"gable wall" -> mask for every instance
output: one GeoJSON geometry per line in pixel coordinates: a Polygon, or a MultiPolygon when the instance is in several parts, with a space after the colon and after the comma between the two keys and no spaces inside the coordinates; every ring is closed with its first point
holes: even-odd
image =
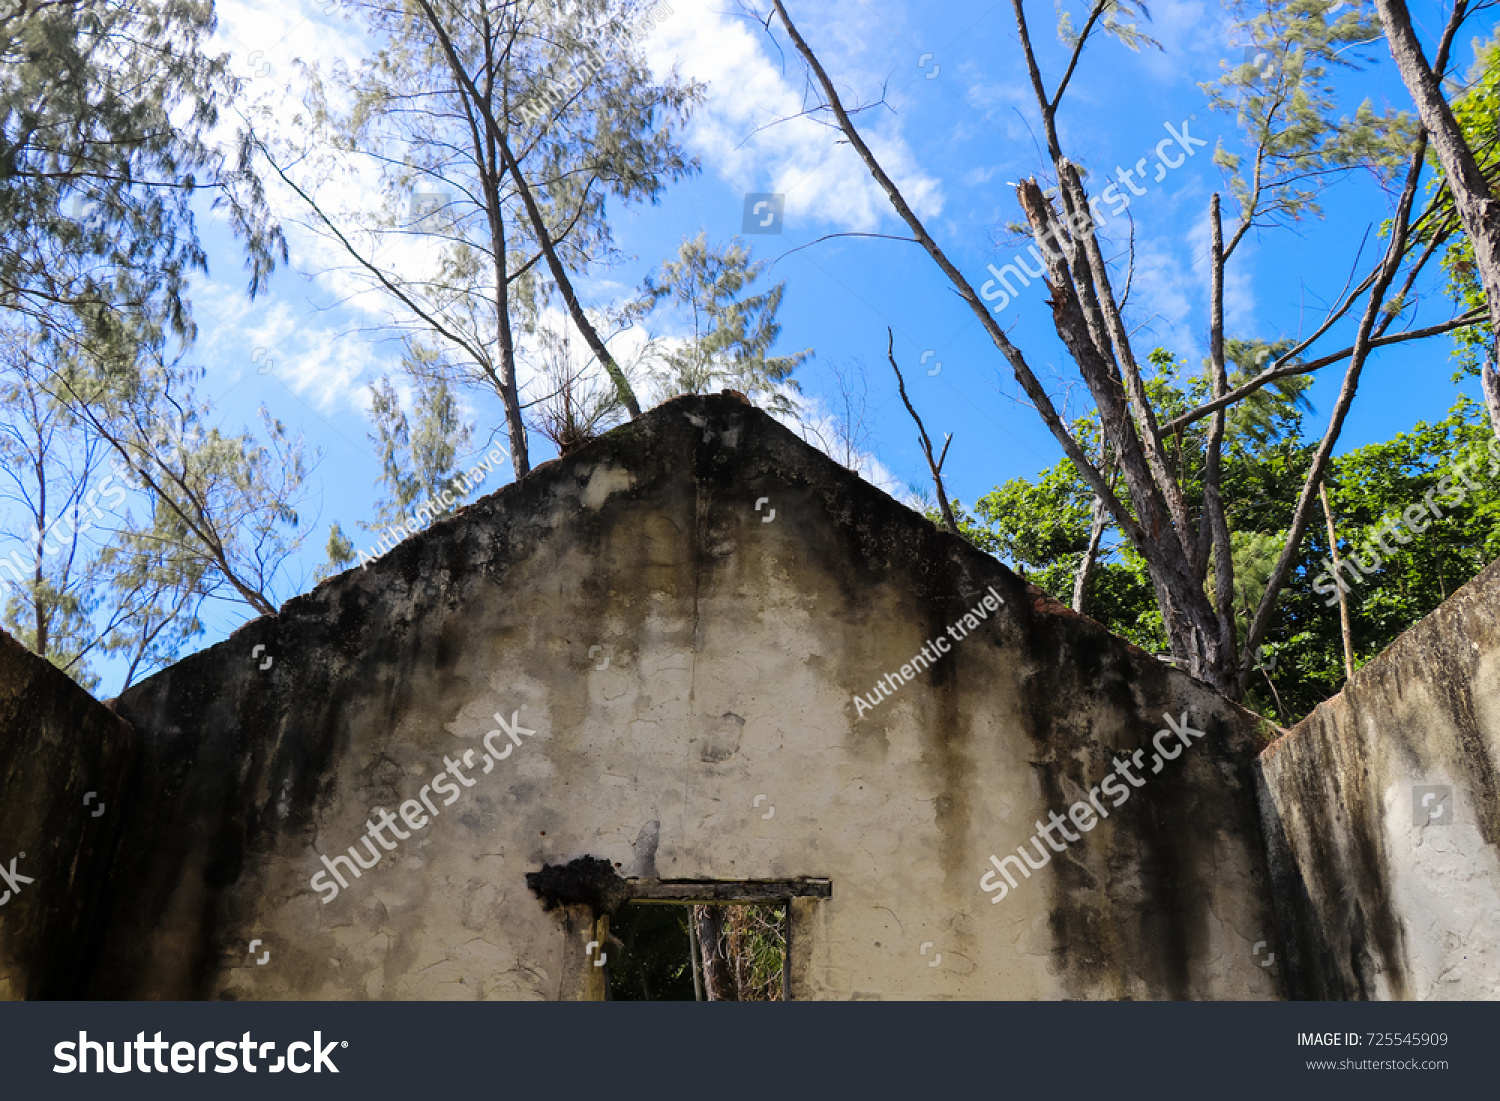
{"type": "Polygon", "coordinates": [[[1262,967],[1252,947],[1277,941],[1259,832],[1253,763],[1260,733],[1254,718],[1108,635],[813,451],[767,417],[725,396],[677,400],[411,538],[367,570],[354,569],[125,693],[117,708],[144,736],[132,808],[109,877],[108,943],[92,976],[92,996],[282,998],[552,998],[577,994],[578,945],[524,884],[525,873],[592,854],[628,875],[692,879],[830,878],[832,898],[796,904],[794,997],[1257,998],[1282,994],[1280,969],[1262,967]],[[1037,820],[1088,797],[1120,755],[1150,757],[1166,711],[1205,732],[1114,812],[995,904],[980,885],[996,855],[1030,844],[1037,820]],[[326,904],[310,883],[328,856],[357,843],[376,808],[397,809],[469,750],[476,781],[426,824],[326,904]],[[865,715],[853,703],[992,591],[1004,605],[932,667],[865,715]],[[496,713],[533,731],[487,774],[477,770],[496,713]]]}

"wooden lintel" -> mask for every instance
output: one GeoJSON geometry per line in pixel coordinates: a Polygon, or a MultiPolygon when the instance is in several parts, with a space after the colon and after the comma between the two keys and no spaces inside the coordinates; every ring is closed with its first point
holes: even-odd
{"type": "Polygon", "coordinates": [[[831,880],[802,878],[783,880],[755,880],[747,881],[626,879],[624,883],[633,902],[693,903],[747,903],[768,902],[797,898],[830,898],[832,893],[831,880]]]}

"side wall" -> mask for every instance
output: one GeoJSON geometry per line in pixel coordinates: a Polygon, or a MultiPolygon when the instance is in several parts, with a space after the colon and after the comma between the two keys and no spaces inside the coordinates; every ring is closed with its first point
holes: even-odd
{"type": "Polygon", "coordinates": [[[0,870],[0,999],[76,997],[85,984],[103,930],[97,921],[131,777],[137,740],[129,726],[58,670],[0,630],[0,870]]]}
{"type": "Polygon", "coordinates": [[[1315,997],[1373,999],[1490,999],[1500,990],[1500,721],[1500,569],[1494,563],[1352,678],[1341,695],[1325,703],[1262,755],[1268,842],[1288,917],[1323,936],[1307,965],[1315,997]]]}
{"type": "Polygon", "coordinates": [[[1265,998],[1282,994],[1280,968],[1261,966],[1276,944],[1255,794],[1256,720],[1065,609],[733,399],[715,396],[673,402],[415,536],[366,570],[352,570],[124,694],[119,711],[147,735],[137,789],[143,802],[112,875],[111,943],[92,992],[121,997],[552,999],[577,990],[581,950],[524,885],[525,873],[591,854],[625,875],[679,879],[831,878],[832,899],[796,904],[793,993],[802,998],[1265,998]],[[1143,776],[1126,801],[1059,853],[1031,841],[1037,820],[1086,800],[1119,759],[1139,752],[1143,776]],[[1004,604],[913,681],[863,715],[855,702],[994,590],[1004,604]],[[373,867],[354,878],[346,857],[381,808],[417,819],[373,867]],[[980,887],[991,862],[1026,845],[1038,867],[997,905],[980,887]],[[1174,748],[1164,713],[1206,733],[1151,776],[1154,747],[1174,748]],[[337,854],[347,886],[331,896],[311,882],[337,854]]]}

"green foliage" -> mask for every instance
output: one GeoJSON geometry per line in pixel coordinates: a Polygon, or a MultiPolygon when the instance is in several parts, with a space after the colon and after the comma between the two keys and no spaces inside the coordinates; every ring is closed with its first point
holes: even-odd
{"type": "MultiPolygon", "coordinates": [[[[1013,479],[978,500],[971,515],[959,500],[951,503],[962,534],[977,546],[1001,559],[1032,583],[1066,604],[1071,604],[1076,575],[1089,541],[1092,499],[1069,461],[1063,461],[1043,472],[1036,486],[1024,479],[1013,479]]],[[[1169,646],[1145,561],[1125,541],[1110,541],[1108,532],[1088,594],[1088,615],[1131,642],[1153,652],[1164,652],[1169,646]]],[[[935,507],[925,512],[938,525],[942,520],[935,507]]]]}
{"type": "MultiPolygon", "coordinates": [[[[608,966],[611,1000],[694,1000],[695,994],[689,925],[695,906],[632,902],[611,918],[608,966]]],[[[732,974],[738,1001],[777,1001],[782,999],[782,978],[786,947],[786,907],[784,903],[716,905],[722,916],[723,946],[732,974]]]]}
{"type": "Polygon", "coordinates": [[[1383,563],[1349,596],[1356,611],[1354,622],[1356,649],[1362,658],[1373,656],[1399,633],[1433,609],[1500,554],[1500,476],[1489,449],[1494,440],[1482,408],[1462,397],[1446,419],[1430,425],[1423,423],[1385,443],[1366,446],[1339,460],[1329,493],[1344,554],[1376,547],[1383,563]],[[1479,489],[1467,488],[1466,500],[1450,509],[1440,495],[1434,499],[1443,515],[1419,535],[1404,527],[1399,534],[1386,535],[1383,549],[1376,533],[1383,522],[1422,502],[1446,475],[1463,486],[1454,469],[1463,463],[1479,489]]]}
{"type": "MultiPolygon", "coordinates": [[[[1260,450],[1279,440],[1295,435],[1300,425],[1300,415],[1312,409],[1304,393],[1314,384],[1311,374],[1279,378],[1226,409],[1226,439],[1232,446],[1260,450]]],[[[1249,381],[1290,350],[1294,342],[1287,340],[1268,343],[1243,341],[1231,338],[1225,341],[1225,357],[1230,390],[1249,381]]],[[[1194,400],[1206,400],[1212,393],[1206,376],[1193,392],[1194,400]]]]}
{"type": "Polygon", "coordinates": [[[790,414],[794,411],[793,402],[779,386],[797,393],[800,388],[790,374],[813,353],[809,349],[783,356],[767,356],[781,330],[775,319],[787,285],[783,282],[756,296],[748,293],[767,264],[750,262],[750,251],[737,239],[722,247],[708,245],[704,231],[695,238],[683,242],[677,259],[665,262],[659,274],[645,279],[642,310],[668,300],[691,330],[683,345],[661,354],[667,371],[666,396],[706,392],[726,387],[742,390],[753,402],[758,396],[772,410],[790,414]]]}
{"type": "Polygon", "coordinates": [[[786,904],[768,904],[726,905],[724,927],[727,953],[733,965],[738,998],[742,1001],[778,1001],[782,999],[782,984],[786,945],[786,904]]]}
{"type": "MultiPolygon", "coordinates": [[[[1285,544],[1285,533],[1270,534],[1254,531],[1232,531],[1230,540],[1234,574],[1234,594],[1233,605],[1237,628],[1237,638],[1244,638],[1251,619],[1263,596],[1270,577],[1285,544]]],[[[1217,581],[1211,560],[1209,574],[1209,588],[1212,593],[1218,593],[1217,581]]]]}
{"type": "Polygon", "coordinates": [[[152,340],[164,333],[192,334],[185,286],[191,273],[208,269],[189,204],[198,189],[208,189],[246,245],[252,296],[286,250],[281,232],[270,217],[244,141],[232,166],[208,141],[239,89],[225,54],[214,58],[203,52],[215,23],[209,0],[175,0],[146,4],[86,0],[80,3],[9,3],[0,19],[0,225],[0,282],[12,324],[20,319],[52,338],[105,340],[119,324],[152,340]]]}
{"type": "MultiPolygon", "coordinates": [[[[132,510],[105,553],[106,562],[119,567],[123,585],[148,576],[171,575],[189,579],[207,595],[219,595],[264,613],[275,611],[274,580],[282,564],[301,546],[299,503],[308,471],[300,439],[289,437],[284,425],[261,407],[262,438],[246,432],[227,433],[209,423],[211,412],[206,403],[186,402],[169,411],[155,410],[156,420],[133,419],[123,422],[118,434],[135,485],[146,494],[146,507],[140,520],[132,510]]],[[[141,412],[137,405],[126,412],[126,417],[141,412]]]]}
{"type": "MultiPolygon", "coordinates": [[[[1342,555],[1376,545],[1381,522],[1418,503],[1462,462],[1480,487],[1407,544],[1388,536],[1381,567],[1350,595],[1356,665],[1370,660],[1500,554],[1500,472],[1483,408],[1461,397],[1447,418],[1333,459],[1328,490],[1342,555]]],[[[1295,387],[1249,419],[1226,450],[1224,492],[1235,566],[1235,611],[1241,638],[1283,544],[1298,492],[1310,464],[1312,445],[1300,441],[1301,388],[1295,387]]],[[[1092,497],[1066,461],[1030,480],[1014,479],[982,498],[971,514],[955,503],[963,534],[1060,600],[1070,602],[1078,566],[1087,545],[1092,497]]],[[[1322,515],[1306,535],[1291,580],[1281,596],[1245,703],[1286,725],[1338,690],[1344,676],[1339,610],[1312,588],[1329,553],[1322,515]]],[[[1105,552],[1088,595],[1088,614],[1121,636],[1159,654],[1168,647],[1145,565],[1129,546],[1106,533],[1105,552]]],[[[1152,354],[1167,407],[1174,405],[1169,378],[1179,369],[1169,356],[1152,354]]],[[[1237,360],[1255,359],[1257,345],[1230,342],[1237,360]]]]}
{"type": "MultiPolygon", "coordinates": [[[[464,468],[459,459],[469,451],[474,429],[464,418],[448,380],[433,368],[437,353],[416,341],[408,341],[403,358],[404,373],[416,381],[409,414],[389,374],[370,385],[372,431],[367,435],[380,455],[381,471],[377,485],[381,487],[373,522],[358,521],[358,526],[368,533],[405,525],[425,502],[438,501],[464,468]]],[[[332,523],[326,548],[327,561],[317,572],[322,579],[352,564],[361,552],[337,522],[332,523]]]]}
{"type": "Polygon", "coordinates": [[[1321,212],[1316,199],[1337,171],[1364,165],[1387,177],[1401,167],[1415,137],[1415,122],[1407,112],[1376,113],[1367,100],[1349,117],[1336,118],[1337,102],[1327,81],[1330,67],[1358,68],[1357,48],[1381,41],[1373,13],[1357,4],[1340,4],[1330,0],[1265,0],[1257,4],[1233,4],[1250,47],[1248,59],[1221,63],[1225,74],[1217,81],[1201,85],[1215,109],[1235,114],[1251,151],[1248,160],[1219,144],[1214,159],[1227,173],[1243,219],[1263,224],[1294,221],[1321,212]]]}
{"type": "Polygon", "coordinates": [[[331,72],[332,96],[311,70],[303,149],[279,151],[278,159],[300,159],[311,182],[304,192],[328,238],[356,258],[357,272],[393,302],[390,327],[436,341],[430,368],[455,384],[490,391],[508,406],[512,454],[526,470],[526,441],[514,371],[515,329],[533,333],[557,323],[545,308],[560,293],[546,277],[536,230],[483,116],[495,118],[538,206],[563,267],[577,275],[617,259],[606,203],[656,202],[667,185],[697,170],[680,146],[680,129],[704,90],[673,75],[656,81],[635,39],[646,6],[636,0],[571,0],[557,4],[498,4],[476,20],[469,4],[438,0],[433,5],[481,99],[460,84],[425,17],[402,2],[360,5],[370,32],[383,46],[352,71],[336,65],[331,72]],[[381,201],[376,210],[342,204],[344,174],[374,172],[381,201]]]}
{"type": "Polygon", "coordinates": [[[212,424],[210,408],[193,393],[200,371],[155,357],[153,350],[136,347],[134,358],[102,360],[89,354],[42,353],[48,342],[37,336],[7,344],[0,366],[0,398],[5,398],[0,443],[15,489],[10,501],[31,521],[29,532],[1,561],[29,563],[27,581],[7,593],[6,621],[28,645],[85,684],[94,684],[88,658],[96,652],[123,655],[127,686],[137,673],[175,659],[184,643],[203,632],[197,610],[210,597],[248,606],[262,614],[276,611],[274,588],[284,563],[300,546],[298,503],[307,474],[301,443],[262,410],[263,434],[227,433],[212,424]]]}
{"type": "Polygon", "coordinates": [[[689,906],[631,903],[611,917],[607,964],[611,999],[622,1001],[693,1001],[695,996],[688,922],[692,911],[689,906]]]}
{"type": "Polygon", "coordinates": [[[126,476],[134,491],[99,559],[117,607],[129,612],[114,616],[102,649],[127,659],[126,685],[139,673],[175,661],[184,645],[204,631],[198,609],[209,598],[245,605],[261,615],[276,611],[275,585],[285,563],[301,546],[299,503],[308,472],[300,439],[289,438],[284,426],[261,408],[262,434],[228,433],[208,424],[209,407],[187,398],[164,408],[140,402],[117,410],[109,429],[112,446],[125,461],[126,476]]]}
{"type": "Polygon", "coordinates": [[[318,570],[318,579],[322,580],[346,568],[356,560],[358,551],[353,542],[343,531],[340,522],[334,521],[331,526],[328,540],[326,546],[327,564],[318,570]]]}
{"type": "MultiPolygon", "coordinates": [[[[1099,14],[1099,23],[1104,31],[1132,50],[1147,46],[1161,49],[1160,43],[1146,34],[1141,28],[1150,19],[1146,5],[1138,0],[1110,0],[1099,14]]],[[[1076,47],[1081,33],[1075,24],[1080,16],[1086,20],[1095,7],[1095,0],[1072,5],[1079,10],[1076,15],[1063,0],[1058,0],[1058,34],[1060,41],[1072,49],[1076,47]]]]}
{"type": "Polygon", "coordinates": [[[411,516],[414,506],[440,493],[462,469],[457,459],[468,451],[473,429],[463,420],[454,395],[446,379],[423,374],[422,365],[430,362],[431,353],[416,345],[407,346],[407,371],[417,379],[412,415],[407,414],[388,374],[370,386],[373,429],[369,436],[379,452],[383,493],[377,502],[375,522],[361,525],[369,532],[404,523],[411,516]]]}
{"type": "Polygon", "coordinates": [[[88,661],[100,652],[124,655],[126,679],[175,657],[185,641],[201,634],[198,606],[211,595],[272,610],[271,579],[296,544],[296,492],[305,473],[299,445],[268,419],[269,444],[208,429],[207,408],[191,396],[191,372],[168,362],[168,348],[196,335],[186,290],[194,273],[208,271],[192,207],[206,193],[242,241],[252,297],[288,251],[251,164],[249,141],[223,125],[240,92],[226,56],[204,52],[216,24],[209,0],[173,0],[144,4],[83,0],[74,3],[7,3],[0,12],[0,283],[0,341],[7,350],[0,377],[9,413],[3,429],[11,462],[24,465],[15,500],[35,528],[5,559],[31,558],[29,582],[6,593],[6,622],[26,643],[88,686],[97,683],[88,661]]]}

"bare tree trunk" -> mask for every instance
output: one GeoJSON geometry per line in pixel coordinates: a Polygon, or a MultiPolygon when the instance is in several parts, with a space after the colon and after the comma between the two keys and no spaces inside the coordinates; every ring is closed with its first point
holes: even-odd
{"type": "Polygon", "coordinates": [[[947,497],[941,475],[941,470],[951,438],[951,434],[947,437],[941,456],[935,459],[931,441],[919,416],[908,398],[901,373],[893,355],[893,330],[888,327],[888,358],[897,376],[900,396],[919,429],[921,443],[929,466],[941,512],[948,530],[955,535],[961,535],[947,497]]]}
{"type": "MultiPolygon", "coordinates": [[[[1087,614],[1088,593],[1097,569],[1103,534],[1109,525],[1110,517],[1104,502],[1096,495],[1093,504],[1089,540],[1083,557],[1075,574],[1075,581],[1071,607],[1080,614],[1087,614]]],[[[1107,482],[1112,485],[1115,471],[1111,458],[1106,450],[1101,463],[1101,470],[1107,482]]]]}
{"type": "Polygon", "coordinates": [[[1482,387],[1492,426],[1496,435],[1500,438],[1500,372],[1497,372],[1494,359],[1487,356],[1481,370],[1482,387]]]}
{"type": "MultiPolygon", "coordinates": [[[[1235,670],[1235,653],[1225,646],[1218,619],[1196,570],[1197,541],[1187,529],[1180,491],[1168,472],[1153,416],[1135,411],[1130,395],[1136,389],[1121,376],[1125,335],[1113,305],[1106,311],[1100,302],[1112,292],[1103,273],[1103,261],[1090,223],[1080,234],[1077,263],[1070,265],[1064,251],[1043,254],[1055,329],[1075,362],[1095,402],[1109,451],[1118,461],[1123,478],[1140,517],[1140,536],[1133,541],[1147,562],[1172,653],[1179,667],[1234,699],[1244,691],[1235,670]]],[[[1021,180],[1016,192],[1036,242],[1069,241],[1068,234],[1036,180],[1021,180]]],[[[1059,176],[1064,182],[1064,194],[1075,193],[1075,204],[1086,210],[1076,170],[1068,161],[1059,161],[1059,176]]],[[[1139,373],[1127,365],[1126,373],[1139,381],[1139,373]]]]}
{"type": "MultiPolygon", "coordinates": [[[[1163,488],[1154,481],[1151,467],[1161,465],[1159,449],[1148,458],[1136,433],[1134,417],[1141,417],[1150,438],[1153,423],[1143,410],[1130,408],[1126,384],[1113,365],[1110,332],[1120,333],[1116,318],[1106,317],[1094,294],[1090,263],[1065,230],[1060,236],[1051,208],[1034,181],[1023,181],[1017,191],[1048,264],[1048,287],[1054,291],[1054,324],[1072,352],[1098,406],[1107,439],[1120,464],[1134,509],[1124,506],[1064,422],[1035,373],[995,319],[989,307],[937,244],[855,127],[829,75],[788,16],[783,0],[773,0],[773,6],[795,47],[812,72],[839,127],[915,237],[966,302],[994,344],[1011,365],[1016,380],[1083,479],[1107,507],[1116,526],[1146,559],[1173,652],[1188,671],[1234,699],[1244,691],[1237,677],[1235,655],[1222,649],[1215,613],[1194,574],[1193,534],[1174,525],[1173,516],[1179,512],[1175,487],[1163,488]],[[1063,256],[1046,248],[1047,240],[1065,242],[1078,264],[1082,297],[1069,276],[1057,270],[1063,256]]],[[[1071,188],[1064,187],[1065,204],[1075,201],[1071,188]]],[[[1049,116],[1049,146],[1056,146],[1049,116]]],[[[1104,7],[1098,4],[1090,25],[1104,7]]]]}
{"type": "Polygon", "coordinates": [[[697,930],[696,907],[689,909],[688,924],[690,943],[690,951],[695,998],[696,1002],[705,1000],[702,978],[701,963],[701,949],[697,930]]]}
{"type": "Polygon", "coordinates": [[[1490,187],[1442,91],[1441,78],[1446,69],[1450,45],[1469,8],[1468,0],[1457,0],[1433,65],[1429,66],[1417,38],[1404,0],[1375,0],[1396,66],[1414,101],[1441,167],[1460,221],[1471,242],[1492,328],[1492,341],[1485,369],[1485,392],[1493,428],[1500,436],[1500,384],[1495,381],[1493,364],[1500,351],[1494,342],[1500,335],[1500,203],[1491,195],[1490,187]]]}
{"type": "MultiPolygon", "coordinates": [[[[529,458],[515,375],[513,334],[509,324],[508,297],[503,266],[497,259],[497,323],[501,352],[501,367],[497,371],[484,342],[467,337],[459,328],[445,324],[439,312],[425,306],[399,282],[360,253],[351,239],[318,204],[311,195],[295,182],[262,144],[260,151],[281,181],[305,202],[328,232],[337,239],[353,260],[435,332],[464,352],[480,369],[504,405],[515,473],[519,478],[529,471],[529,458]]],[[[492,218],[497,216],[499,199],[487,200],[492,218]]],[[[476,157],[480,139],[476,135],[476,157]]],[[[503,233],[497,238],[503,244],[503,233]]]]}
{"type": "Polygon", "coordinates": [[[1325,518],[1332,562],[1334,567],[1333,578],[1339,601],[1343,652],[1347,679],[1352,678],[1354,670],[1351,621],[1347,598],[1340,574],[1341,561],[1337,545],[1336,533],[1326,490],[1326,482],[1318,487],[1325,518]]]}
{"type": "MultiPolygon", "coordinates": [[[[483,157],[482,172],[486,207],[489,216],[495,285],[496,322],[500,357],[498,387],[504,408],[511,447],[513,471],[518,480],[530,472],[529,449],[519,396],[514,335],[510,317],[510,280],[508,246],[501,189],[506,169],[493,135],[487,132],[482,135],[470,121],[471,140],[475,145],[476,161],[483,157]]],[[[486,72],[492,71],[493,57],[486,57],[486,72]]],[[[486,52],[490,52],[491,42],[488,33],[485,37],[486,52]]],[[[493,96],[493,89],[487,79],[487,93],[493,96]]]]}
{"type": "Polygon", "coordinates": [[[35,509],[37,536],[35,553],[34,590],[31,595],[35,624],[35,653],[42,657],[48,656],[47,612],[43,595],[43,584],[45,580],[46,534],[48,530],[46,469],[40,447],[32,465],[37,484],[37,502],[35,509]]]}
{"type": "Polygon", "coordinates": [[[1397,273],[1408,244],[1411,222],[1410,217],[1427,148],[1426,133],[1420,133],[1409,161],[1406,181],[1390,226],[1390,241],[1361,318],[1345,377],[1326,430],[1301,491],[1288,532],[1287,541],[1267,583],[1266,589],[1247,629],[1240,675],[1242,691],[1253,669],[1252,657],[1269,625],[1275,601],[1296,560],[1301,541],[1311,521],[1311,505],[1319,489],[1358,386],[1361,373],[1371,348],[1371,339],[1388,290],[1397,273]]]}
{"type": "MultiPolygon", "coordinates": [[[[640,407],[625,375],[612,356],[579,302],[565,267],[562,263],[530,187],[502,137],[502,149],[542,250],[572,319],[593,353],[616,386],[618,396],[632,417],[640,416],[640,407]]],[[[485,119],[492,128],[494,123],[486,107],[485,119]]]]}
{"type": "Polygon", "coordinates": [[[738,1001],[733,969],[727,956],[727,947],[723,929],[723,915],[720,907],[709,905],[694,905],[692,918],[696,924],[703,965],[703,973],[706,996],[709,1001],[738,1001]]]}
{"type": "Polygon", "coordinates": [[[966,302],[994,344],[1011,366],[1017,381],[1063,449],[1092,490],[1106,501],[1119,528],[1135,543],[1143,539],[1140,525],[1111,491],[1067,427],[1051,399],[1019,349],[1010,340],[972,286],[936,243],[854,126],[828,74],[787,15],[782,0],[773,0],[773,5],[795,47],[813,73],[843,133],[915,237],[966,302]]]}
{"type": "MultiPolygon", "coordinates": [[[[1236,652],[1236,623],[1234,613],[1234,571],[1231,539],[1220,491],[1222,475],[1222,447],[1228,418],[1223,408],[1214,415],[1207,443],[1203,487],[1204,498],[1200,539],[1199,578],[1206,581],[1210,544],[1215,572],[1215,606],[1221,643],[1230,656],[1236,652]]],[[[1213,397],[1220,397],[1228,390],[1228,378],[1224,352],[1224,271],[1226,260],[1219,195],[1214,192],[1210,205],[1211,235],[1211,308],[1210,357],[1213,397]]]]}
{"type": "Polygon", "coordinates": [[[514,335],[510,320],[509,285],[506,254],[507,245],[503,213],[500,204],[498,179],[487,180],[489,193],[486,197],[490,208],[492,247],[494,253],[495,301],[497,329],[500,352],[499,388],[506,419],[514,472],[518,480],[530,471],[526,428],[520,406],[515,360],[514,335]]]}
{"type": "Polygon", "coordinates": [[[1088,545],[1075,577],[1075,582],[1072,600],[1072,609],[1080,614],[1085,614],[1087,592],[1097,565],[1098,552],[1108,520],[1103,501],[1096,497],[1094,501],[1091,527],[1088,545]]]}
{"type": "Polygon", "coordinates": [[[504,132],[495,119],[488,100],[480,92],[459,58],[447,31],[428,0],[417,0],[448,60],[453,75],[473,99],[482,116],[489,137],[499,147],[505,168],[512,176],[543,253],[572,319],[595,356],[614,382],[621,401],[632,416],[640,415],[640,407],[627,380],[582,309],[532,191],[512,153],[504,132]]]}

